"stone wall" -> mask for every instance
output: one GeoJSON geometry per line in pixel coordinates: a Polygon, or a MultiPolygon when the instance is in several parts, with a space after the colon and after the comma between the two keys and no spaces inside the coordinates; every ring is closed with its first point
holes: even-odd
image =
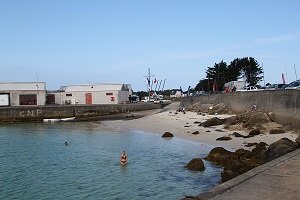
{"type": "Polygon", "coordinates": [[[216,94],[204,95],[196,97],[182,98],[181,103],[186,106],[191,104],[200,102],[204,104],[209,103],[224,103],[231,106],[233,112],[240,113],[250,109],[255,103],[258,109],[264,110],[268,112],[273,112],[275,116],[275,121],[281,124],[285,125],[289,125],[296,129],[300,129],[300,114],[299,110],[300,106],[300,90],[268,90],[263,91],[234,92],[230,93],[216,94]]]}
{"type": "Polygon", "coordinates": [[[36,121],[41,121],[46,118],[66,118],[68,117],[85,118],[101,116],[109,115],[126,113],[130,112],[146,110],[157,109],[161,108],[163,105],[159,104],[147,103],[136,103],[132,104],[107,105],[81,105],[47,106],[29,106],[7,107],[0,107],[0,122],[13,122],[36,121]]]}

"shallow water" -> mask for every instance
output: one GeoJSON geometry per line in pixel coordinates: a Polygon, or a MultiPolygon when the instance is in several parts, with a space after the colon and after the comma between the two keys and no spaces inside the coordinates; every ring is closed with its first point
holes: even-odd
{"type": "Polygon", "coordinates": [[[186,195],[194,195],[219,183],[221,169],[205,161],[206,168],[205,172],[192,172],[187,170],[183,167],[192,159],[196,157],[204,157],[210,149],[208,146],[174,138],[170,139],[164,139],[157,135],[153,134],[137,132],[110,132],[101,130],[101,124],[86,123],[26,124],[9,124],[0,126],[0,199],[132,199],[179,199],[186,195]],[[124,149],[128,155],[128,165],[124,167],[119,165],[119,155],[124,149]],[[64,145],[64,141],[68,141],[69,145],[64,145]]]}

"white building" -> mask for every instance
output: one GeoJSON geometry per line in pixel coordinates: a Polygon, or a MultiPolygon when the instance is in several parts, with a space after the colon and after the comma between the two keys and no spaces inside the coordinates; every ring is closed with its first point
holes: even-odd
{"type": "Polygon", "coordinates": [[[96,104],[119,104],[124,103],[129,101],[129,95],[132,95],[132,90],[130,84],[83,84],[81,85],[77,85],[63,86],[59,91],[53,92],[48,92],[47,97],[47,104],[57,104],[61,105],[68,104],[89,104],[87,105],[96,104]]]}
{"type": "Polygon", "coordinates": [[[0,106],[20,106],[25,105],[23,106],[34,105],[45,105],[46,97],[46,83],[42,82],[9,82],[7,83],[0,83],[0,106]]]}

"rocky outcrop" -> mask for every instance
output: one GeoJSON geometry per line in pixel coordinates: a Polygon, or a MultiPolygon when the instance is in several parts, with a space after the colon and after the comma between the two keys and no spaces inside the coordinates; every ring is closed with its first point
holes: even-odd
{"type": "Polygon", "coordinates": [[[251,137],[261,134],[260,130],[258,129],[253,129],[255,130],[251,130],[248,135],[249,136],[251,137]]]}
{"type": "Polygon", "coordinates": [[[200,159],[202,158],[195,158],[193,159],[186,165],[187,169],[194,171],[201,171],[205,170],[204,162],[200,159]]]}
{"type": "Polygon", "coordinates": [[[228,161],[228,157],[229,159],[233,154],[233,152],[228,151],[222,147],[215,147],[217,148],[213,148],[205,159],[209,161],[215,162],[216,163],[222,165],[228,161]]]}
{"type": "Polygon", "coordinates": [[[232,135],[235,137],[245,137],[243,135],[237,132],[233,132],[232,135]]]}
{"type": "Polygon", "coordinates": [[[212,114],[218,113],[219,114],[232,114],[231,107],[223,103],[215,104],[208,104],[196,103],[188,107],[188,111],[191,111],[196,112],[201,115],[201,114],[205,113],[212,114]]]}
{"type": "Polygon", "coordinates": [[[297,142],[299,147],[300,147],[300,136],[299,134],[295,141],[297,142]]]}
{"type": "Polygon", "coordinates": [[[235,125],[239,124],[246,128],[254,128],[260,126],[261,124],[268,123],[272,122],[272,121],[266,113],[261,111],[254,111],[256,112],[250,111],[248,111],[243,113],[226,119],[225,125],[229,126],[231,125],[235,125]]]}
{"type": "Polygon", "coordinates": [[[231,137],[227,136],[222,136],[224,137],[220,137],[215,140],[219,141],[227,141],[233,139],[231,137]]]}
{"type": "Polygon", "coordinates": [[[275,114],[272,112],[268,112],[268,114],[267,114],[269,118],[272,122],[275,122],[275,114]]]}
{"type": "Polygon", "coordinates": [[[269,161],[279,157],[297,149],[298,147],[298,143],[292,141],[287,138],[283,138],[278,141],[274,143],[272,143],[269,147],[267,151],[267,161],[269,161]]]}
{"type": "Polygon", "coordinates": [[[190,134],[197,135],[199,134],[199,131],[195,131],[190,134]]]}
{"type": "Polygon", "coordinates": [[[298,147],[298,143],[292,141],[286,138],[284,138],[272,144],[267,148],[267,144],[263,142],[256,144],[252,144],[256,146],[250,151],[242,149],[239,149],[234,152],[227,151],[227,150],[221,147],[217,147],[211,150],[209,154],[205,159],[216,163],[224,167],[224,169],[221,175],[223,182],[231,179],[253,168],[278,157],[297,149],[298,147]]]}
{"type": "Polygon", "coordinates": [[[279,128],[275,129],[272,129],[268,132],[271,134],[282,134],[286,132],[282,129],[277,129],[279,128]]]}
{"type": "Polygon", "coordinates": [[[165,132],[161,137],[174,137],[174,135],[173,134],[169,132],[165,132]]]}
{"type": "Polygon", "coordinates": [[[225,122],[225,119],[220,119],[216,117],[212,117],[214,118],[211,118],[202,123],[199,124],[199,126],[207,127],[221,125],[225,122]]]}

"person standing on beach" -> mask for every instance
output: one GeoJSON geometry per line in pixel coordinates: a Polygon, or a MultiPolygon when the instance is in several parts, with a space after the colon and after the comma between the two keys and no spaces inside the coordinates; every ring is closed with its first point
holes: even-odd
{"type": "Polygon", "coordinates": [[[120,164],[122,165],[126,165],[127,163],[127,156],[125,151],[123,151],[120,158],[120,164]]]}

